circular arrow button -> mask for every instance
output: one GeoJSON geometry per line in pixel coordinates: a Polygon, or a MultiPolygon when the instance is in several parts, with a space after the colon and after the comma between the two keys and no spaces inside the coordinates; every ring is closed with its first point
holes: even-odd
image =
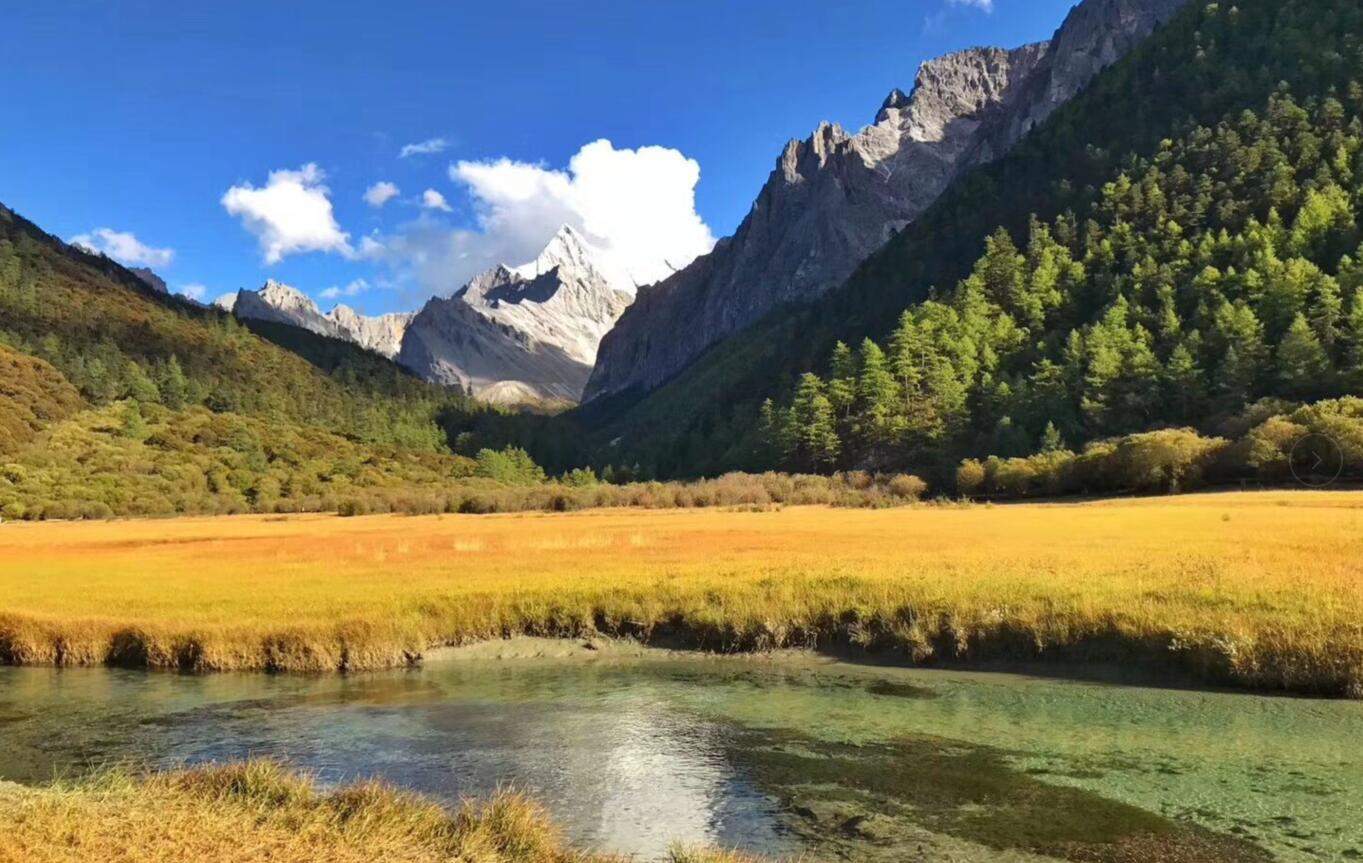
{"type": "Polygon", "coordinates": [[[1336,441],[1327,435],[1312,433],[1301,438],[1295,442],[1289,456],[1289,467],[1294,478],[1303,485],[1314,488],[1324,488],[1334,483],[1343,472],[1344,462],[1343,451],[1336,441]]]}

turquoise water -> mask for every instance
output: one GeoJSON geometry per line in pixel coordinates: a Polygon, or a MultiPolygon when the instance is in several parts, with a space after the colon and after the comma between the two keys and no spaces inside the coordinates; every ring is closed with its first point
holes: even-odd
{"type": "Polygon", "coordinates": [[[1039,679],[1013,675],[875,668],[840,663],[698,659],[577,662],[530,660],[436,665],[417,671],[315,677],[240,675],[185,676],[102,669],[0,669],[0,778],[33,783],[119,759],[160,766],[261,755],[279,756],[329,782],[376,775],[451,802],[511,784],[543,800],[579,845],[657,858],[672,840],[733,846],[768,854],[856,860],[1363,860],[1363,704],[1039,679]]]}

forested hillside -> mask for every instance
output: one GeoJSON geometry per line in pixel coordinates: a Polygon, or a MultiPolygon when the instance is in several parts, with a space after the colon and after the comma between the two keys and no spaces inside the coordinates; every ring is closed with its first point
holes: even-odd
{"type": "Polygon", "coordinates": [[[49,423],[74,414],[82,405],[81,397],[59,372],[40,359],[22,354],[0,345],[0,455],[15,452],[30,442],[39,430],[49,423]]]}
{"type": "Polygon", "coordinates": [[[631,484],[632,470],[574,471],[582,444],[551,416],[512,412],[475,403],[458,391],[424,384],[381,356],[292,326],[254,321],[245,326],[229,315],[147,289],[135,275],[107,260],[70,247],[0,207],[0,520],[309,511],[437,513],[575,509],[590,506],[766,506],[774,502],[882,505],[913,500],[923,488],[911,477],[732,477],[693,485],[631,484]],[[535,447],[555,478],[513,443],[535,447]]]}
{"type": "MultiPolygon", "coordinates": [[[[1363,271],[1357,259],[1361,232],[1355,206],[1363,189],[1363,174],[1356,172],[1363,147],[1363,89],[1298,105],[1287,91],[1272,96],[1265,108],[1163,142],[1156,157],[1133,164],[1099,192],[1096,207],[1082,225],[1066,214],[1046,223],[1033,219],[1020,248],[1004,228],[991,235],[971,274],[948,293],[908,308],[883,344],[866,338],[855,350],[840,341],[832,352],[825,377],[805,374],[787,410],[767,403],[764,427],[770,454],[783,463],[826,468],[845,462],[903,468],[978,453],[1012,457],[1166,425],[1220,430],[1247,414],[1286,413],[1296,404],[1363,391],[1363,271]]],[[[1358,405],[1344,413],[1363,418],[1358,405]]]]}
{"type": "Polygon", "coordinates": [[[588,406],[578,419],[659,474],[703,472],[736,466],[937,466],[967,455],[1011,455],[1150,429],[1190,423],[1210,433],[1265,396],[1296,403],[1358,391],[1357,221],[1363,103],[1363,8],[1339,0],[1234,3],[1193,4],[1000,161],[960,181],[839,289],[808,309],[785,311],[715,348],[673,382],[636,402],[588,406]],[[761,403],[775,397],[763,423],[761,403]]]}
{"type": "Polygon", "coordinates": [[[65,245],[7,209],[0,208],[0,516],[30,518],[123,513],[159,514],[278,508],[326,508],[343,492],[377,488],[392,494],[471,474],[473,461],[452,454],[445,431],[479,424],[484,410],[456,391],[425,385],[384,360],[344,344],[271,332],[289,351],[243,327],[229,315],[152,291],[121,266],[65,245]]]}
{"type": "Polygon", "coordinates": [[[100,405],[127,397],[160,403],[173,409],[199,404],[218,410],[256,414],[284,422],[309,423],[359,440],[430,449],[444,445],[434,420],[439,410],[468,410],[472,404],[454,391],[433,388],[401,373],[375,374],[372,369],[334,362],[322,372],[319,367],[252,334],[229,315],[156,293],[118,265],[62,244],[16,214],[0,208],[0,343],[50,362],[91,404],[100,405]]]}

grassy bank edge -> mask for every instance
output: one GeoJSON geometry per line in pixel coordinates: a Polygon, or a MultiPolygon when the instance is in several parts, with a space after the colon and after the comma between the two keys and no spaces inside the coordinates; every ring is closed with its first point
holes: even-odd
{"type": "Polygon", "coordinates": [[[107,622],[58,623],[0,614],[0,665],[71,667],[101,666],[193,672],[333,673],[421,666],[428,656],[445,649],[525,636],[555,639],[629,641],[645,647],[723,655],[761,653],[789,649],[909,666],[1016,663],[1065,666],[1113,665],[1153,675],[1180,675],[1208,685],[1259,691],[1363,700],[1363,651],[1355,638],[1341,632],[1336,649],[1321,652],[1287,640],[1216,631],[1188,632],[1143,628],[1114,614],[1081,621],[1058,615],[1051,620],[960,619],[950,612],[921,612],[905,607],[868,612],[855,606],[798,619],[731,622],[711,613],[702,618],[683,610],[660,608],[652,619],[642,620],[603,606],[576,610],[536,604],[534,613],[515,605],[487,608],[486,624],[432,638],[389,629],[364,621],[341,622],[329,627],[258,632],[159,632],[107,622]]]}
{"type": "MultiPolygon", "coordinates": [[[[467,863],[619,863],[620,858],[568,848],[546,811],[523,795],[504,791],[482,801],[467,801],[451,811],[421,796],[374,781],[357,782],[324,792],[310,778],[273,761],[254,760],[141,775],[123,767],[106,770],[84,779],[38,787],[0,784],[0,861],[35,863],[114,859],[135,863],[174,859],[265,860],[288,863],[325,859],[341,862],[381,859],[402,863],[455,860],[467,863]]],[[[728,852],[677,847],[670,852],[669,863],[755,863],[752,858],[728,852]]]]}

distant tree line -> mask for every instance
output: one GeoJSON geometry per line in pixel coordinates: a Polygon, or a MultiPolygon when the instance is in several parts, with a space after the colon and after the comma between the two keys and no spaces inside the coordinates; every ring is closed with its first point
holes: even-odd
{"type": "MultiPolygon", "coordinates": [[[[915,502],[927,491],[923,482],[911,476],[875,476],[854,472],[839,476],[735,475],[693,483],[608,482],[582,467],[551,478],[522,448],[482,449],[475,458],[352,441],[308,426],[279,425],[248,415],[215,412],[198,405],[178,410],[125,398],[102,407],[82,410],[47,424],[28,445],[0,455],[0,520],[82,519],[193,514],[336,512],[347,515],[393,512],[411,514],[514,512],[526,510],[563,511],[594,507],[661,508],[719,506],[762,507],[784,504],[822,504],[844,506],[887,506],[915,502]]],[[[0,348],[0,369],[6,353],[0,348]]]]}

